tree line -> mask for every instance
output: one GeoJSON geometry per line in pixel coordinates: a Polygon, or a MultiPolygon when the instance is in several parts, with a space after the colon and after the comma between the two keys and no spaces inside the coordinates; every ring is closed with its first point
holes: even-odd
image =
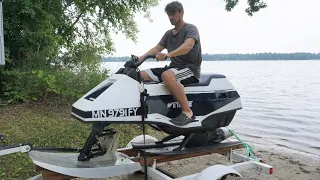
{"type": "MultiPolygon", "coordinates": [[[[228,60],[320,60],[320,53],[306,53],[302,52],[300,53],[261,53],[241,54],[237,53],[227,54],[211,54],[205,53],[207,54],[201,54],[204,61],[228,60]]],[[[105,62],[124,62],[130,60],[130,56],[123,56],[121,57],[102,57],[102,61],[105,62]]],[[[151,61],[153,60],[148,60],[151,61]]]]}

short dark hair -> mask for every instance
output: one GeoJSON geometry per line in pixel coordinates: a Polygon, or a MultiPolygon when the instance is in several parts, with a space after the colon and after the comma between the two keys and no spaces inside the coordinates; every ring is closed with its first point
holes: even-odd
{"type": "Polygon", "coordinates": [[[183,7],[181,3],[177,1],[174,1],[166,5],[165,10],[166,13],[169,14],[174,14],[176,11],[181,12],[183,9],[183,7]]]}

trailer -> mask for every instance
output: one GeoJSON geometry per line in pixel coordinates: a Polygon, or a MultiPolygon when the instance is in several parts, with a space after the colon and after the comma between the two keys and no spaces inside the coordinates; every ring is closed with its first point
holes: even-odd
{"type": "Polygon", "coordinates": [[[31,143],[24,143],[16,146],[0,147],[0,156],[13,153],[27,153],[32,160],[39,175],[29,178],[28,180],[62,180],[77,178],[99,178],[114,177],[139,172],[143,173],[155,180],[207,180],[224,179],[228,176],[237,176],[241,177],[241,172],[250,169],[262,173],[270,175],[274,172],[273,166],[263,163],[261,159],[256,159],[247,155],[241,154],[235,151],[243,148],[247,145],[240,140],[234,139],[227,139],[219,143],[204,147],[186,147],[181,151],[174,151],[173,149],[177,148],[178,144],[181,143],[181,137],[172,140],[162,145],[156,144],[157,139],[148,135],[141,135],[132,139],[125,148],[111,150],[107,153],[101,156],[83,162],[77,160],[78,153],[60,152],[54,152],[33,148],[31,143]],[[206,168],[201,172],[181,177],[178,177],[157,166],[160,163],[185,159],[193,157],[198,157],[211,154],[219,154],[225,156],[229,162],[233,162],[232,165],[215,164],[206,168]],[[144,143],[144,137],[146,143],[144,143]]]}

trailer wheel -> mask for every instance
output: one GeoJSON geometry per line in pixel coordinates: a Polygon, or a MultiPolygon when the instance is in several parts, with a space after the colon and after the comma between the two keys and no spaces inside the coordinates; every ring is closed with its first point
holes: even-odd
{"type": "MultiPolygon", "coordinates": [[[[144,138],[143,135],[138,135],[140,136],[137,136],[130,141],[126,146],[126,148],[130,148],[132,147],[131,143],[133,142],[138,143],[142,143],[144,142],[144,138]]],[[[145,135],[145,139],[146,143],[158,142],[157,141],[159,140],[154,137],[149,135],[145,135]]]]}
{"type": "Polygon", "coordinates": [[[239,175],[232,173],[228,174],[227,174],[221,177],[220,180],[227,180],[228,177],[241,177],[239,175]]]}
{"type": "Polygon", "coordinates": [[[219,179],[221,180],[226,180],[228,175],[224,175],[224,176],[219,179]]]}

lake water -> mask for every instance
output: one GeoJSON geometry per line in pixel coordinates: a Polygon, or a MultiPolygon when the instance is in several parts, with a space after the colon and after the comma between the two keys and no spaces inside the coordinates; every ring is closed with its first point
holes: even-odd
{"type": "MultiPolygon", "coordinates": [[[[298,61],[204,61],[202,64],[202,72],[220,73],[226,76],[236,88],[241,97],[243,105],[243,109],[239,110],[235,116],[229,127],[235,130],[239,134],[241,138],[251,145],[250,143],[267,147],[299,153],[320,157],[320,60],[308,61],[298,61]]],[[[123,66],[124,62],[108,62],[103,64],[103,67],[110,69],[111,74],[123,66]]],[[[140,66],[141,70],[152,67],[164,66],[170,62],[146,62],[140,66]]]]}

